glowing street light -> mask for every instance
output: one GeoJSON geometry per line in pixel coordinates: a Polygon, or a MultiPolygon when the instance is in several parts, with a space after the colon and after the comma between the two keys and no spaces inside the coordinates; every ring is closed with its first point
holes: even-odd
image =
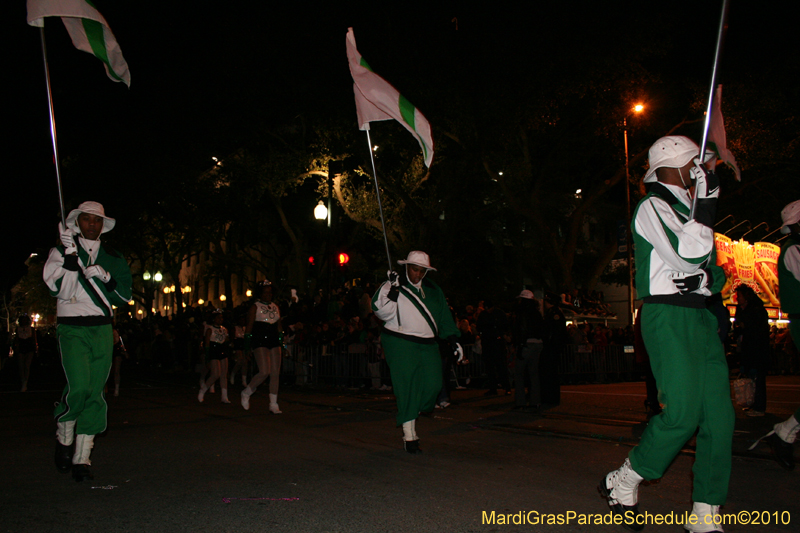
{"type": "Polygon", "coordinates": [[[630,229],[631,221],[630,175],[629,166],[628,138],[627,133],[627,118],[633,114],[638,114],[644,111],[644,105],[640,103],[634,105],[630,113],[623,118],[623,124],[625,160],[625,179],[626,201],[626,240],[628,271],[628,301],[629,323],[633,324],[634,308],[633,283],[632,245],[630,229]]]}
{"type": "Polygon", "coordinates": [[[328,214],[328,210],[321,199],[318,204],[314,209],[314,216],[316,220],[323,220],[327,219],[328,214]]]}

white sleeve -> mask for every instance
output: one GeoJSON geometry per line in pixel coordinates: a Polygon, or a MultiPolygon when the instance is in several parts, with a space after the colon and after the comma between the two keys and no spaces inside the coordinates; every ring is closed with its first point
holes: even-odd
{"type": "Polygon", "coordinates": [[[71,271],[63,268],[64,261],[64,257],[58,248],[52,248],[43,270],[43,278],[51,293],[53,295],[62,300],[69,300],[76,295],[79,284],[78,271],[71,271]]]}
{"type": "Polygon", "coordinates": [[[712,252],[714,245],[713,229],[692,220],[684,223],[667,203],[662,200],[651,197],[641,205],[637,213],[635,223],[635,231],[650,243],[668,267],[683,273],[691,273],[697,271],[712,252]]]}
{"type": "Polygon", "coordinates": [[[784,252],[784,263],[786,267],[794,276],[800,282],[800,245],[795,245],[788,248],[784,252]]]}
{"type": "Polygon", "coordinates": [[[397,313],[397,302],[390,300],[388,295],[391,285],[389,282],[384,282],[378,290],[373,300],[372,306],[376,316],[377,317],[385,322],[389,321],[395,317],[397,313]]]}

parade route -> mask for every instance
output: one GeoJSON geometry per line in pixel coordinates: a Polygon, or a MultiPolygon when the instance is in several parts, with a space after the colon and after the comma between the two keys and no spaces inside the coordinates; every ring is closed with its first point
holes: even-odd
{"type": "MultiPolygon", "coordinates": [[[[305,531],[333,532],[398,531],[488,532],[493,531],[624,531],[620,525],[579,524],[581,517],[608,513],[595,488],[601,477],[633,447],[646,422],[643,383],[564,385],[561,404],[540,414],[513,409],[512,396],[484,397],[481,389],[453,391],[451,406],[417,422],[424,454],[414,457],[401,450],[399,429],[395,429],[392,393],[331,389],[287,388],[280,393],[282,415],[270,415],[266,395],[253,395],[250,410],[219,403],[219,390],[198,404],[196,387],[173,379],[130,381],[118,398],[109,398],[109,430],[98,438],[92,458],[95,481],[76,483],[67,475],[60,475],[52,464],[53,428],[50,412],[59,392],[53,387],[21,394],[4,388],[0,396],[4,404],[2,449],[10,475],[2,489],[2,532],[206,531],[210,532],[305,531]],[[548,514],[569,523],[551,525],[530,523],[548,514]]],[[[791,524],[725,525],[725,531],[795,531],[800,515],[798,472],[785,472],[771,458],[766,444],[749,453],[745,448],[800,404],[800,378],[775,376],[768,379],[770,402],[766,418],[748,418],[737,408],[733,472],[726,514],[755,511],[779,521],[791,516],[791,524]]],[[[662,479],[640,488],[641,510],[663,516],[690,510],[692,446],[689,442],[662,479]]],[[[646,531],[681,531],[677,525],[648,525],[646,531]]],[[[238,399],[240,387],[231,388],[231,399],[238,399]]]]}

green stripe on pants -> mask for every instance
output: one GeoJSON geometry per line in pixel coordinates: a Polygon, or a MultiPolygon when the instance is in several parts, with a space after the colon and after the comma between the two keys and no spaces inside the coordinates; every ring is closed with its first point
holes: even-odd
{"type": "Polygon", "coordinates": [[[56,329],[62,361],[67,383],[63,392],[61,401],[55,408],[54,415],[57,421],[62,422],[76,420],[76,434],[96,435],[106,429],[107,415],[107,406],[103,392],[112,364],[113,336],[111,325],[93,326],[74,326],[59,324],[56,329]]]}
{"type": "Polygon", "coordinates": [[[715,316],[707,310],[645,303],[642,312],[642,334],[659,391],[659,400],[664,406],[663,412],[651,419],[638,445],[629,454],[633,469],[647,480],[660,478],[677,454],[698,428],[695,463],[693,469],[694,481],[693,501],[722,506],[726,500],[731,468],[732,440],[735,417],[730,394],[729,372],[722,345],[717,334],[718,325],[715,316]]]}

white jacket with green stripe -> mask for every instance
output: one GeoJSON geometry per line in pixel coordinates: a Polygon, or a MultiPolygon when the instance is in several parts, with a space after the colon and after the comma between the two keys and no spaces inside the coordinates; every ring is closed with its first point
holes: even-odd
{"type": "Polygon", "coordinates": [[[384,321],[384,330],[390,334],[416,342],[434,343],[437,336],[442,339],[448,339],[452,337],[460,337],[460,332],[455,324],[447,301],[440,287],[431,280],[423,279],[419,288],[407,283],[403,284],[396,301],[389,299],[390,282],[385,282],[374,295],[372,301],[372,308],[378,318],[384,321]]]}
{"type": "Polygon", "coordinates": [[[63,246],[57,246],[51,250],[43,272],[43,278],[53,296],[57,298],[58,324],[79,325],[95,325],[110,324],[113,318],[113,306],[127,305],[131,298],[132,279],[130,269],[125,259],[115,252],[108,250],[98,243],[95,253],[91,254],[78,242],[78,255],[65,256],[63,246]],[[107,284],[96,278],[87,279],[83,274],[83,270],[90,265],[100,265],[112,276],[107,284]]]}
{"type": "Polygon", "coordinates": [[[713,229],[694,220],[687,221],[692,199],[683,188],[658,182],[652,185],[648,195],[640,201],[635,211],[631,227],[635,244],[637,297],[644,298],[652,296],[676,295],[680,293],[673,280],[703,273],[704,278],[700,288],[694,292],[699,296],[709,296],[720,291],[725,282],[724,271],[716,265],[716,255],[713,229]],[[703,270],[712,272],[711,284],[707,284],[707,273],[703,270]]]}

